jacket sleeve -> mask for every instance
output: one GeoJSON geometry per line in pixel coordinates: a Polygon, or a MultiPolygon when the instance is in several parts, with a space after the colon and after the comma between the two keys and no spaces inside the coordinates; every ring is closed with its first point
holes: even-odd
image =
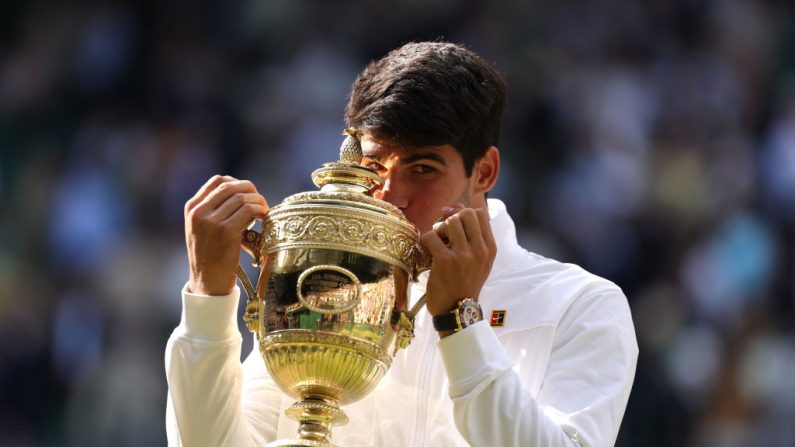
{"type": "Polygon", "coordinates": [[[537,399],[524,387],[517,372],[523,365],[509,358],[492,329],[483,321],[438,342],[450,382],[449,392],[454,404],[454,417],[457,428],[472,446],[567,446],[598,447],[614,445],[633,381],[638,351],[630,313],[625,296],[619,291],[610,291],[575,300],[561,319],[555,333],[549,360],[537,399]]]}
{"type": "Polygon", "coordinates": [[[203,296],[182,292],[183,310],[181,321],[168,340],[165,355],[165,364],[168,387],[166,425],[169,446],[203,446],[258,447],[275,438],[280,396],[276,386],[267,374],[256,348],[246,361],[245,370],[240,360],[242,338],[235,321],[240,290],[236,288],[229,296],[203,296]]]}

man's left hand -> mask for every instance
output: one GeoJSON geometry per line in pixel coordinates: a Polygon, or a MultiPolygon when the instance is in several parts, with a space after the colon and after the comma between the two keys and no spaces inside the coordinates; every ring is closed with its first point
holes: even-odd
{"type": "Polygon", "coordinates": [[[434,225],[434,229],[422,235],[421,240],[422,247],[432,256],[431,270],[426,290],[427,294],[427,307],[430,314],[435,316],[447,313],[456,308],[458,301],[468,297],[477,300],[481,289],[489,274],[497,251],[490,225],[488,212],[484,209],[465,208],[459,204],[453,208],[444,209],[445,220],[434,225]]]}

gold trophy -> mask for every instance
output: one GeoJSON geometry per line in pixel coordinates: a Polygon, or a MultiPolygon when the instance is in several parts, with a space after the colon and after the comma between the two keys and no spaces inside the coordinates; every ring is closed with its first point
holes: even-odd
{"type": "Polygon", "coordinates": [[[255,334],[268,371],[282,391],[297,400],[285,413],[299,422],[297,439],[273,441],[267,447],[331,447],[331,426],[344,424],[349,420],[339,406],[359,400],[376,386],[390,367],[393,353],[407,346],[413,336],[413,319],[416,309],[406,310],[409,279],[430,266],[430,259],[421,252],[418,229],[395,206],[370,196],[369,192],[382,182],[377,174],[361,165],[362,152],[354,132],[349,131],[340,149],[340,161],[325,164],[312,174],[313,181],[322,190],[292,195],[270,210],[260,233],[249,229],[244,231],[243,246],[260,270],[256,290],[240,267],[238,275],[248,295],[244,319],[248,328],[255,334]]]}

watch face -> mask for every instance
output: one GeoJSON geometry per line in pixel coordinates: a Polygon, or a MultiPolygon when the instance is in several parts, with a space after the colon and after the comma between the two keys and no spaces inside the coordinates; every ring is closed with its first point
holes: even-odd
{"type": "Polygon", "coordinates": [[[466,327],[471,325],[477,322],[482,320],[482,313],[480,308],[478,304],[473,301],[466,301],[462,306],[460,313],[461,323],[462,327],[466,327]]]}

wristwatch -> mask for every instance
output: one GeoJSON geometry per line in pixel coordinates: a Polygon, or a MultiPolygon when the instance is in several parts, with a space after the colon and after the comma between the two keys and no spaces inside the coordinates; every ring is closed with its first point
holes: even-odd
{"type": "Polygon", "coordinates": [[[482,311],[480,306],[477,302],[470,298],[466,298],[458,302],[457,308],[446,314],[439,315],[433,317],[433,324],[436,331],[446,331],[453,330],[457,332],[483,319],[482,311]]]}

